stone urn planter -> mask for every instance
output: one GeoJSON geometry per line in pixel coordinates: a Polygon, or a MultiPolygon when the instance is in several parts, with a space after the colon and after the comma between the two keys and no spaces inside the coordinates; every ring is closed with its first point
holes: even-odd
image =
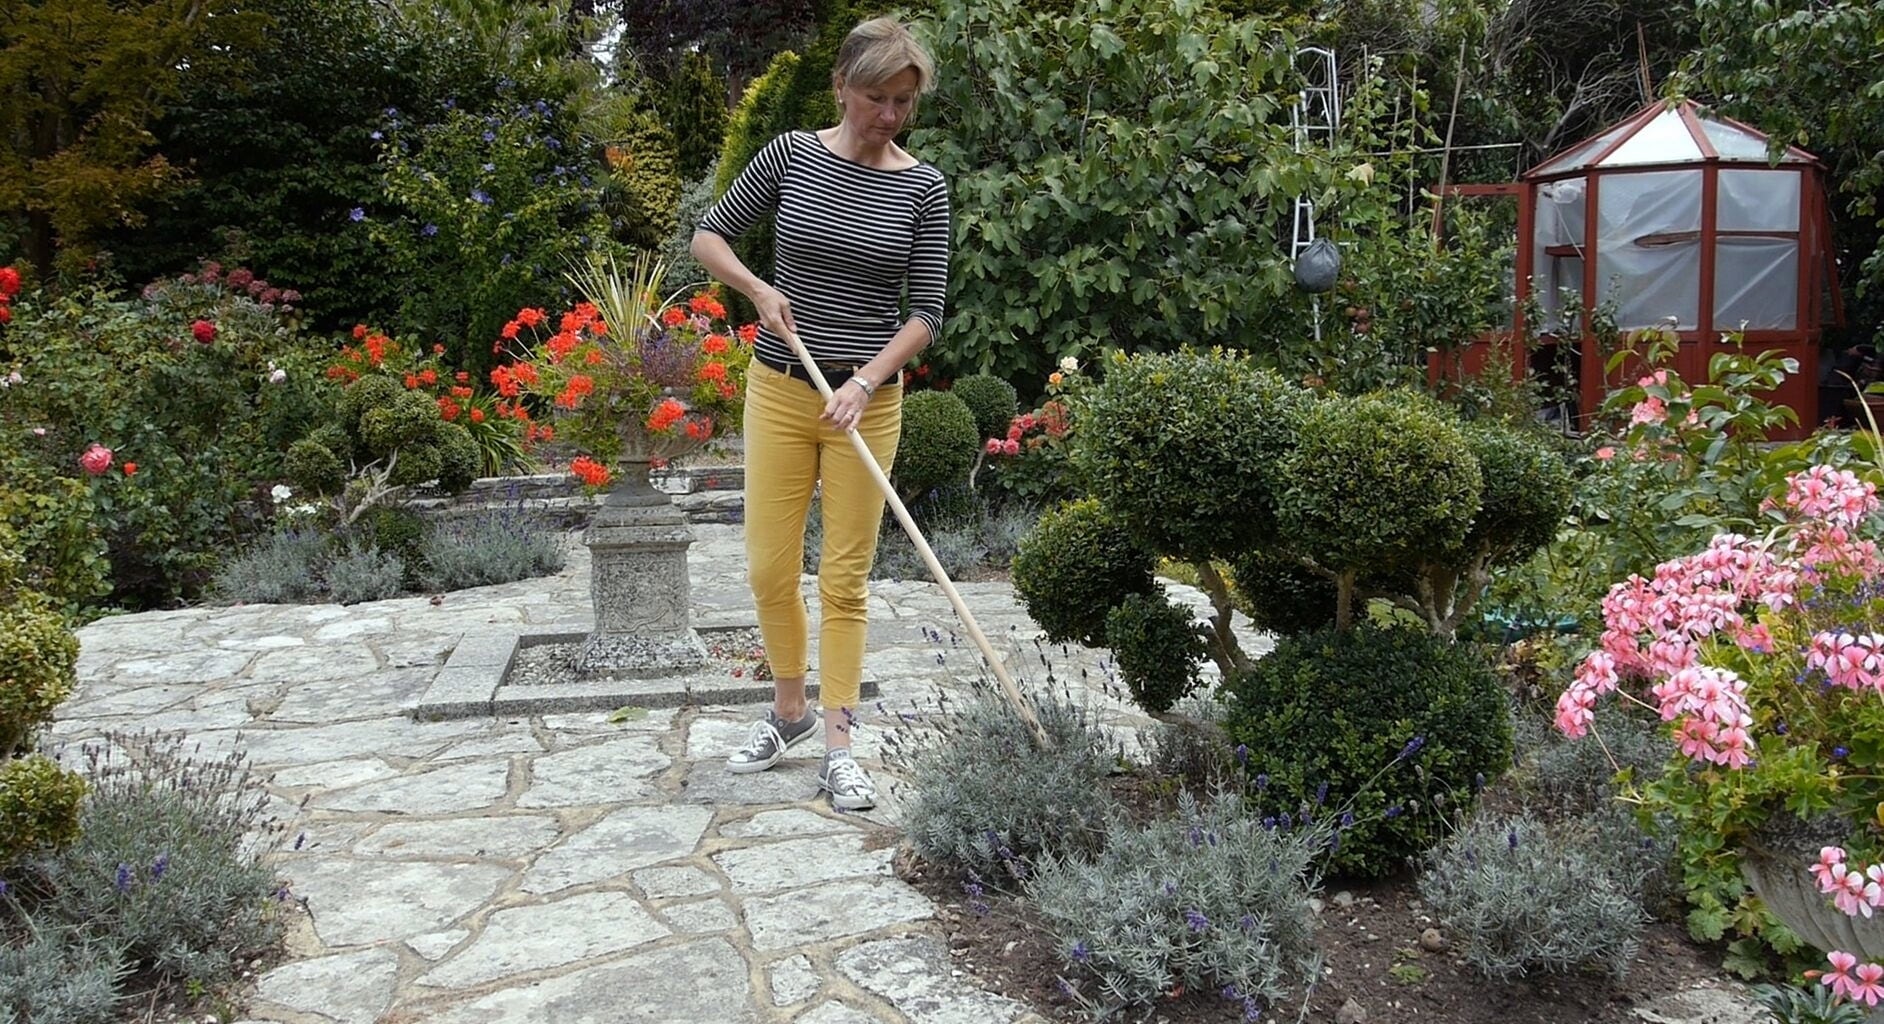
{"type": "MultiPolygon", "coordinates": [[[[1818,849],[1774,849],[1749,845],[1742,848],[1740,862],[1743,877],[1773,915],[1810,945],[1822,952],[1840,950],[1854,954],[1863,962],[1884,962],[1884,915],[1869,918],[1848,916],[1834,906],[1830,897],[1820,892],[1809,870],[1818,858],[1818,849]]],[[[1884,1007],[1870,1012],[1868,1024],[1884,1024],[1884,1007]]]]}
{"type": "Polygon", "coordinates": [[[624,424],[620,474],[582,539],[592,556],[591,593],[595,625],[576,657],[575,671],[589,677],[650,678],[694,670],[706,663],[707,651],[691,624],[687,551],[695,537],[685,515],[665,493],[653,487],[648,478],[649,463],[655,458],[670,459],[700,450],[707,441],[686,436],[649,435],[638,421],[624,424]]]}

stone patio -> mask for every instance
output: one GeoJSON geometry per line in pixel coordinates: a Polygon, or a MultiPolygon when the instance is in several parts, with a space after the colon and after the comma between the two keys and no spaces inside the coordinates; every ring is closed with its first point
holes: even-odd
{"type": "MultiPolygon", "coordinates": [[[[873,583],[870,673],[882,686],[881,700],[864,709],[856,747],[888,793],[875,812],[839,814],[816,791],[816,745],[762,776],[732,777],[720,765],[763,705],[700,704],[615,715],[605,711],[420,722],[409,715],[454,651],[499,631],[585,630],[590,612],[586,552],[578,545],[559,576],[445,595],[356,605],[204,607],[110,618],[81,630],[80,688],[51,730],[54,742],[83,742],[111,729],[184,729],[211,754],[238,745],[265,774],[297,848],[281,853],[278,866],[306,913],[293,915],[288,960],[261,977],[250,1016],[283,1024],[582,1022],[869,1024],[985,1024],[1040,1020],[1018,1004],[986,992],[953,965],[929,900],[892,875],[898,813],[894,786],[877,757],[883,731],[942,688],[960,689],[980,675],[978,653],[966,642],[940,589],[923,581],[873,583]]],[[[705,627],[751,624],[739,527],[701,524],[691,563],[695,623],[705,627]]],[[[962,592],[999,649],[1031,649],[1035,629],[1004,584],[967,584],[962,592]]],[[[1144,720],[1103,691],[1104,668],[1089,651],[1054,656],[1062,678],[1088,680],[1108,719],[1128,738],[1144,720]]]]}

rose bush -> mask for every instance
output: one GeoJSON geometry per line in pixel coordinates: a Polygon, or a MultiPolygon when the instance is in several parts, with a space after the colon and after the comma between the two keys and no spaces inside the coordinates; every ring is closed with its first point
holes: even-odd
{"type": "Polygon", "coordinates": [[[1002,436],[986,438],[983,447],[983,466],[989,470],[993,486],[1008,495],[1045,505],[1074,497],[1081,491],[1071,457],[1078,395],[1086,380],[1076,359],[1067,356],[1048,377],[1044,398],[1038,408],[1013,417],[1002,436]]]}
{"type": "Polygon", "coordinates": [[[44,530],[37,521],[53,503],[56,522],[73,524],[62,503],[80,487],[110,559],[110,603],[133,606],[164,605],[194,596],[220,558],[266,519],[266,490],[282,476],[283,452],[326,410],[325,386],[318,376],[325,344],[300,332],[296,293],[259,279],[250,270],[206,264],[197,271],[154,283],[133,297],[101,289],[54,298],[25,292],[9,303],[10,321],[0,332],[0,448],[0,464],[9,485],[39,498],[6,494],[0,508],[40,554],[72,560],[49,573],[74,584],[58,596],[76,612],[97,601],[81,529],[44,530]]]}

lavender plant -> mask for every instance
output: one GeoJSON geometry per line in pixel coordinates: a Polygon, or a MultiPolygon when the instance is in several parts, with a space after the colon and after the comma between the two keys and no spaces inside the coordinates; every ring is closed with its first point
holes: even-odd
{"type": "Polygon", "coordinates": [[[516,506],[506,506],[500,509],[457,517],[437,524],[419,545],[424,565],[420,577],[428,589],[443,591],[505,583],[560,572],[566,558],[566,537],[544,517],[516,506]]]}
{"type": "Polygon", "coordinates": [[[118,988],[127,971],[125,964],[109,951],[80,937],[54,928],[34,932],[22,945],[0,945],[0,1024],[109,1024],[116,1019],[120,1001],[118,988]]]}
{"type": "Polygon", "coordinates": [[[1049,926],[1074,980],[1065,982],[1070,992],[1101,1012],[1152,1005],[1175,987],[1216,992],[1237,1005],[1244,1020],[1254,1020],[1295,986],[1316,976],[1311,898],[1318,882],[1314,864],[1334,836],[1339,819],[1324,818],[1312,825],[1266,816],[1239,794],[1225,793],[1205,805],[1187,793],[1181,796],[1177,815],[1146,827],[1118,820],[1108,827],[1100,853],[1055,852],[1042,857],[1022,885],[1049,926]],[[1090,980],[1097,990],[1089,995],[1079,983],[1090,980]]]}
{"type": "Polygon", "coordinates": [[[320,593],[319,566],[325,559],[327,541],[323,535],[312,529],[290,529],[267,535],[239,554],[219,565],[212,584],[212,593],[221,601],[228,603],[295,603],[310,600],[320,593]]]}
{"type": "Polygon", "coordinates": [[[267,794],[239,751],[210,760],[176,733],[111,734],[83,749],[91,792],[83,811],[80,836],[68,847],[29,866],[37,920],[70,929],[122,955],[129,967],[164,978],[212,984],[233,978],[238,960],[266,950],[277,941],[281,924],[273,907],[286,893],[262,859],[278,845],[285,827],[268,814],[267,794]]]}
{"type": "Polygon", "coordinates": [[[1615,780],[1620,770],[1646,777],[1658,773],[1675,751],[1674,741],[1660,734],[1654,721],[1624,706],[1604,706],[1597,710],[1596,722],[1605,741],[1600,745],[1569,740],[1527,719],[1519,728],[1542,733],[1520,758],[1516,777],[1527,798],[1527,805],[1556,817],[1590,815],[1613,806],[1619,790],[1615,780]]]}
{"type": "Polygon", "coordinates": [[[906,808],[904,828],[919,857],[984,876],[1003,878],[1026,873],[1026,864],[1046,850],[1083,851],[1096,847],[1112,804],[1102,783],[1120,756],[1098,727],[1092,713],[1065,694],[1030,693],[1027,698],[1051,742],[1047,749],[1037,748],[1026,726],[999,695],[980,687],[964,702],[940,696],[939,713],[925,718],[934,728],[898,730],[887,754],[914,791],[906,808]]]}
{"type": "Polygon", "coordinates": [[[376,544],[361,544],[356,541],[349,544],[346,551],[336,556],[326,569],[326,582],[332,601],[344,605],[394,598],[403,592],[406,569],[405,563],[397,554],[382,551],[376,544]]]}
{"type": "Polygon", "coordinates": [[[1619,978],[1627,974],[1649,917],[1639,901],[1659,858],[1631,855],[1612,846],[1614,835],[1546,825],[1525,814],[1511,817],[1485,816],[1469,823],[1428,854],[1418,885],[1421,895],[1459,939],[1467,961],[1488,977],[1503,979],[1538,971],[1564,972],[1597,967],[1619,978]]]}

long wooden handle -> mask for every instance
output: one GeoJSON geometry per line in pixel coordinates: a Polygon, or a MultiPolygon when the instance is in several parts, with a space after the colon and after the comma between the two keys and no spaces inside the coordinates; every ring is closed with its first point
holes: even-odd
{"type": "MultiPolygon", "coordinates": [[[[1007,699],[1017,714],[1030,729],[1041,748],[1050,747],[1050,741],[1038,719],[1023,697],[979,625],[862,437],[853,426],[845,431],[862,462],[868,469],[902,527],[917,549],[935,581],[941,586],[965,629],[981,651],[1007,699]]],[[[819,392],[828,402],[832,396],[832,390],[823,374],[795,332],[781,332],[819,392]]]]}

